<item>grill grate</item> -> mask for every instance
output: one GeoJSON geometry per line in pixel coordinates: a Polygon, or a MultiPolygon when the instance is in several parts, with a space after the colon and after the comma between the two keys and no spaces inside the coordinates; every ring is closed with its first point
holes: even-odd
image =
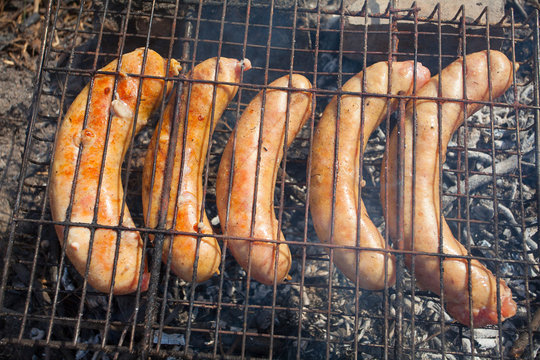
{"type": "MultiPolygon", "coordinates": [[[[540,175],[540,123],[539,10],[531,10],[528,19],[509,10],[505,18],[491,26],[487,10],[475,19],[468,19],[463,8],[447,21],[437,5],[429,17],[418,17],[418,8],[396,9],[390,5],[378,13],[369,11],[349,12],[345,6],[331,1],[203,1],[83,2],[80,6],[58,0],[48,2],[39,67],[14,209],[4,247],[0,292],[0,344],[2,357],[91,358],[167,357],[280,358],[460,358],[502,359],[515,357],[537,359],[540,347],[538,295],[539,285],[538,215],[540,175]],[[203,183],[209,219],[217,216],[214,186],[221,153],[238,117],[254,95],[279,76],[302,72],[313,83],[314,105],[311,118],[287,153],[276,187],[276,212],[293,254],[292,281],[268,287],[250,280],[224,248],[220,274],[195,287],[176,278],[160,260],[165,232],[144,227],[140,194],[142,163],[154,126],[148,126],[135,137],[123,167],[125,201],[144,240],[152,274],[148,292],[116,296],[95,292],[74,269],[57,240],[49,207],[49,171],[56,129],[76,95],[102,65],[140,46],[155,50],[165,57],[178,59],[186,71],[209,57],[249,58],[254,67],[244,75],[237,95],[214,132],[203,183]],[[456,323],[441,311],[441,298],[418,288],[403,261],[404,251],[390,250],[397,256],[397,283],[380,291],[364,291],[344,277],[330,262],[336,245],[320,244],[314,231],[307,204],[313,130],[325,106],[349,77],[378,60],[413,60],[424,63],[434,75],[461,54],[486,49],[500,49],[521,68],[505,97],[491,101],[453,137],[441,178],[444,212],[453,232],[472,254],[508,283],[519,306],[517,315],[501,324],[473,331],[456,323]],[[60,19],[67,13],[77,17],[74,27],[64,25],[60,19]],[[367,24],[359,27],[347,26],[351,17],[367,24]],[[148,233],[157,234],[153,246],[148,240],[148,233]],[[65,37],[65,44],[54,40],[65,37]]],[[[384,230],[381,205],[378,199],[380,168],[384,144],[398,115],[388,116],[366,149],[361,172],[366,182],[362,195],[374,223],[384,230]]],[[[158,123],[165,100],[151,124],[158,123]]]]}

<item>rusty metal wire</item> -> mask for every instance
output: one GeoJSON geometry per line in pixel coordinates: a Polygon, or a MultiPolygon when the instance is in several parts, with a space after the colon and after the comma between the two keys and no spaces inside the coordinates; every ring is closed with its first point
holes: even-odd
{"type": "MultiPolygon", "coordinates": [[[[59,10],[67,6],[60,0],[48,3],[37,75],[15,205],[3,248],[0,294],[0,357],[22,357],[32,353],[47,358],[137,357],[224,358],[392,358],[467,358],[504,359],[517,354],[531,360],[538,356],[540,335],[533,319],[538,311],[539,272],[538,219],[540,176],[540,116],[539,11],[532,11],[527,18],[515,16],[512,9],[496,24],[491,24],[487,10],[475,19],[468,19],[463,6],[455,15],[443,17],[437,5],[428,17],[419,17],[417,8],[397,9],[389,5],[378,14],[364,8],[351,14],[342,2],[321,1],[149,1],[124,3],[112,0],[80,4],[78,17],[94,17],[94,28],[65,28],[58,20],[59,10]],[[92,224],[52,221],[49,206],[49,172],[56,131],[68,107],[86,82],[93,86],[93,77],[102,65],[140,46],[157,51],[167,59],[178,58],[186,72],[208,57],[249,58],[254,68],[242,76],[237,96],[229,106],[212,136],[204,173],[204,199],[200,217],[205,210],[211,218],[217,216],[214,185],[221,152],[244,108],[258,91],[267,91],[275,78],[300,72],[311,80],[314,104],[309,121],[291,148],[286,149],[276,185],[276,215],[293,253],[292,279],[284,284],[262,285],[250,279],[250,270],[243,271],[223,246],[220,273],[203,284],[189,285],[170,274],[170,266],[160,262],[165,237],[183,233],[166,228],[166,212],[162,212],[157,229],[145,228],[140,197],[142,164],[153,126],[134,136],[123,167],[122,215],[128,205],[149,257],[151,277],[148,291],[122,296],[98,293],[74,270],[54,232],[54,225],[85,226],[94,234],[97,228],[111,228],[119,234],[129,227],[97,225],[97,209],[92,224]],[[490,93],[482,120],[468,118],[450,146],[447,165],[440,160],[440,194],[447,221],[469,252],[465,260],[479,259],[510,284],[518,307],[518,315],[483,332],[454,323],[442,310],[444,299],[415,287],[415,263],[407,270],[402,259],[415,251],[391,249],[381,251],[397,256],[397,284],[380,291],[366,291],[344,277],[332,264],[336,245],[319,243],[309,216],[311,148],[315,125],[332,96],[350,95],[340,87],[352,75],[378,60],[423,62],[435,74],[460,55],[484,49],[501,49],[521,69],[514,77],[514,86],[503,98],[493,99],[490,93]],[[72,46],[52,47],[56,33],[71,32],[72,46]],[[497,164],[514,157],[518,164],[499,174],[497,164]],[[489,177],[475,190],[467,191],[479,177],[489,177]],[[349,27],[350,18],[364,21],[362,26],[349,27]],[[491,244],[482,242],[474,233],[487,235],[491,244]],[[485,142],[469,143],[472,136],[478,136],[485,142]],[[382,26],[367,25],[376,19],[382,26]]],[[[384,144],[393,124],[403,127],[405,102],[423,100],[413,96],[397,95],[400,105],[397,115],[388,113],[375,141],[360,155],[360,178],[366,179],[366,186],[359,191],[380,230],[384,230],[381,205],[378,201],[380,166],[384,144]]],[[[173,79],[173,92],[191,94],[192,79],[173,79]]],[[[171,187],[173,156],[168,156],[164,184],[171,187]]],[[[151,122],[161,128],[165,99],[151,122]]],[[[214,229],[220,243],[242,238],[224,238],[219,228],[214,229]]],[[[169,154],[174,154],[176,142],[169,143],[169,154]]],[[[361,97],[382,96],[360,91],[361,97]]],[[[385,242],[392,244],[385,231],[385,242]]]]}

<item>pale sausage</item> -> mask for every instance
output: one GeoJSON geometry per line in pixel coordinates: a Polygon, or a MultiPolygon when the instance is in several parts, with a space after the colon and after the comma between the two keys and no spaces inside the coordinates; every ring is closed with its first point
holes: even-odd
{"type": "MultiPolygon", "coordinates": [[[[429,99],[417,99],[416,104],[417,119],[416,134],[414,138],[413,103],[409,102],[406,113],[404,145],[405,176],[404,183],[404,209],[401,215],[404,220],[404,233],[400,237],[397,221],[397,172],[398,134],[396,129],[392,132],[385,156],[385,163],[388,168],[388,179],[383,167],[381,179],[381,193],[383,204],[387,201],[389,205],[385,214],[390,236],[397,241],[401,239],[398,245],[401,249],[439,254],[440,232],[439,156],[444,160],[448,144],[454,132],[464,121],[464,104],[451,101],[441,101],[441,118],[439,119],[437,102],[429,99]],[[415,167],[413,173],[413,142],[415,142],[415,167]],[[442,125],[439,149],[439,121],[442,125]],[[385,201],[385,182],[389,190],[385,201]]],[[[442,249],[445,256],[415,255],[415,275],[419,286],[440,294],[440,262],[442,258],[444,299],[446,310],[458,321],[466,325],[470,325],[469,308],[469,297],[472,302],[473,326],[478,327],[498,323],[497,303],[501,310],[501,321],[516,314],[516,306],[509,288],[502,279],[498,279],[483,265],[475,259],[470,260],[470,272],[468,259],[452,257],[469,255],[465,247],[454,238],[443,216],[442,218],[442,249]],[[501,295],[497,298],[497,283],[501,295]],[[469,280],[473,290],[469,294],[469,280]]],[[[492,98],[500,97],[512,84],[513,72],[512,64],[504,54],[490,50],[489,69],[487,51],[467,55],[465,76],[466,96],[469,101],[489,101],[488,72],[491,76],[492,98]]],[[[442,91],[439,95],[439,74],[418,91],[418,97],[438,97],[460,100],[464,98],[463,57],[443,69],[440,78],[442,91]]],[[[466,109],[468,116],[480,109],[484,104],[470,103],[466,109]]],[[[412,257],[406,256],[406,264],[411,265],[412,257]]]]}
{"type": "MultiPolygon", "coordinates": [[[[398,99],[392,95],[410,95],[413,90],[415,69],[413,61],[392,62],[390,70],[387,62],[376,63],[354,76],[343,85],[342,91],[347,92],[359,93],[363,91],[363,77],[365,76],[365,93],[387,95],[391,98],[384,97],[364,96],[364,113],[362,113],[362,96],[355,94],[343,94],[340,98],[340,111],[338,115],[337,96],[333,98],[326,108],[314,134],[311,167],[310,206],[314,226],[320,241],[342,246],[369,248],[374,250],[333,249],[333,262],[353,283],[358,278],[358,284],[361,288],[374,290],[393,285],[395,278],[395,268],[394,257],[376,249],[386,249],[385,241],[376,227],[369,218],[363,202],[359,197],[359,176],[360,156],[364,151],[371,133],[386,118],[388,109],[393,112],[398,104],[398,99]],[[339,117],[338,148],[336,157],[336,123],[339,117]],[[337,176],[334,183],[334,160],[337,164],[337,176]],[[335,186],[335,205],[332,199],[335,186]],[[391,82],[390,91],[388,86],[389,74],[391,82]],[[332,208],[334,204],[334,217],[332,217],[332,208]],[[360,133],[363,120],[363,134],[360,133]],[[358,220],[360,232],[358,237],[358,220]]],[[[429,70],[418,63],[416,67],[416,88],[420,88],[430,77],[429,70]]]]}
{"type": "Polygon", "coordinates": [[[294,74],[290,80],[288,75],[271,82],[270,87],[296,88],[290,91],[278,89],[269,89],[261,91],[249,104],[238,121],[236,127],[225,148],[218,171],[216,190],[218,212],[223,233],[228,237],[227,246],[237,261],[256,280],[264,284],[280,283],[287,279],[291,263],[291,254],[288,246],[284,243],[285,239],[274,213],[274,191],[278,170],[283,154],[286,133],[288,148],[310,114],[312,95],[304,90],[312,88],[310,82],[303,76],[294,74]],[[261,138],[260,159],[258,164],[258,149],[259,137],[261,138]],[[232,171],[232,188],[229,190],[229,178],[232,171]],[[278,241],[278,243],[265,242],[264,239],[278,241]],[[264,98],[264,116],[261,113],[264,98]],[[260,171],[256,179],[257,165],[260,171]],[[233,163],[233,145],[235,146],[233,163]],[[253,207],[255,195],[257,201],[253,207]],[[261,135],[261,120],[263,125],[261,135]],[[260,240],[253,241],[246,238],[260,240]]]}

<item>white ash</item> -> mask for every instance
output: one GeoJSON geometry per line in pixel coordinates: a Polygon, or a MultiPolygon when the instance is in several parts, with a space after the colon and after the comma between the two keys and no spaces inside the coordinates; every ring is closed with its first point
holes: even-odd
{"type": "MultiPolygon", "coordinates": [[[[474,329],[474,341],[478,344],[479,350],[485,350],[497,347],[499,344],[499,337],[498,330],[488,329],[474,329]]],[[[464,332],[467,334],[467,331],[464,332]]]]}
{"type": "Polygon", "coordinates": [[[99,295],[87,294],[86,301],[86,305],[91,309],[101,308],[106,310],[107,308],[108,301],[106,296],[104,295],[99,295]]]}
{"type": "Polygon", "coordinates": [[[211,224],[212,226],[216,226],[220,224],[220,221],[218,216],[216,216],[211,219],[211,224]]]}
{"type": "Polygon", "coordinates": [[[32,328],[30,332],[30,338],[33,340],[39,340],[43,339],[45,335],[45,331],[38,328],[32,328]]]}
{"type": "MultiPolygon", "coordinates": [[[[159,342],[163,345],[179,345],[184,346],[185,344],[185,338],[183,334],[171,334],[163,332],[161,334],[161,342],[159,342]]],[[[159,340],[159,334],[155,332],[153,340],[154,344],[157,344],[159,340]]]]}
{"type": "MultiPolygon", "coordinates": [[[[86,339],[81,339],[80,342],[87,344],[93,344],[91,345],[97,344],[101,342],[101,335],[99,334],[94,335],[96,336],[92,336],[86,339]]],[[[92,351],[90,350],[78,350],[75,356],[75,360],[81,360],[85,358],[92,351]]],[[[100,352],[95,352],[92,356],[100,355],[100,352]]]]}
{"type": "Polygon", "coordinates": [[[68,271],[67,267],[64,267],[61,279],[62,284],[65,290],[72,291],[75,289],[75,286],[74,286],[70,276],[68,275],[68,271]]]}

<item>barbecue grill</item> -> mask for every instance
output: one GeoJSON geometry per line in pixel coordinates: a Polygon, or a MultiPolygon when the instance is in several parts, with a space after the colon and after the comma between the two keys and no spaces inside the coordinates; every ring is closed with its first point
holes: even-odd
{"type": "MultiPolygon", "coordinates": [[[[0,290],[0,357],[29,358],[115,359],[136,357],[223,358],[306,358],[477,359],[538,358],[540,347],[539,323],[540,259],[538,232],[540,129],[540,13],[537,8],[522,15],[509,6],[503,19],[491,19],[487,9],[471,19],[462,6],[455,14],[442,14],[438,4],[424,17],[415,3],[407,8],[396,8],[391,4],[377,12],[363,6],[354,12],[338,1],[148,1],[138,2],[96,1],[78,6],[58,0],[49,2],[44,23],[42,45],[15,204],[3,250],[0,290]],[[123,167],[124,199],[144,240],[151,274],[149,291],[117,296],[95,292],[71,265],[57,239],[49,207],[49,171],[56,130],[71,102],[99,68],[113,59],[141,46],[155,50],[165,57],[179,59],[185,71],[209,57],[250,58],[254,68],[244,74],[237,97],[232,101],[213,135],[204,178],[205,210],[216,225],[215,181],[221,153],[237,119],[251,99],[277,77],[297,72],[307,76],[313,84],[314,107],[309,121],[284,157],[276,188],[276,214],[293,253],[292,280],[269,287],[250,279],[225,249],[219,275],[196,286],[177,279],[161,261],[163,239],[170,231],[145,228],[140,195],[142,164],[152,131],[164,109],[165,99],[152,124],[135,137],[123,167]],[[458,131],[451,142],[441,180],[444,213],[456,238],[497,276],[507,282],[518,305],[517,315],[500,324],[472,330],[453,321],[444,311],[440,296],[417,288],[414,277],[404,265],[404,251],[389,249],[397,258],[397,284],[380,291],[364,291],[343,276],[329,260],[336,246],[319,243],[311,222],[308,203],[310,153],[313,130],[325,106],[349,77],[378,60],[423,62],[435,74],[459,56],[483,49],[499,49],[520,67],[513,85],[503,98],[491,100],[458,131]],[[71,28],[59,20],[68,13],[78,18],[71,28]],[[349,27],[350,19],[361,20],[362,26],[349,27]],[[155,243],[148,241],[148,234],[155,233],[155,243]],[[68,43],[55,41],[60,34],[68,43]]],[[[382,154],[392,126],[401,119],[401,111],[390,115],[371,139],[362,161],[363,197],[374,223],[384,232],[381,203],[378,198],[382,154]]],[[[223,239],[217,225],[215,237],[223,239]]]]}

